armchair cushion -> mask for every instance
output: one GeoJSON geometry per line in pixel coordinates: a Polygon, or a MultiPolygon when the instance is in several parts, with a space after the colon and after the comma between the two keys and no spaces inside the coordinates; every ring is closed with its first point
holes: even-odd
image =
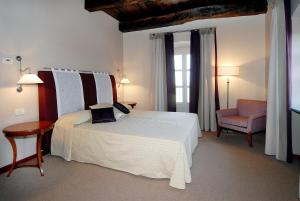
{"type": "Polygon", "coordinates": [[[260,118],[266,117],[266,114],[264,113],[260,113],[253,115],[249,116],[249,121],[253,121],[260,118]]]}
{"type": "Polygon", "coordinates": [[[240,127],[247,128],[248,124],[248,119],[249,119],[248,117],[240,116],[224,116],[226,117],[222,117],[221,120],[222,123],[225,124],[236,126],[240,127]]]}

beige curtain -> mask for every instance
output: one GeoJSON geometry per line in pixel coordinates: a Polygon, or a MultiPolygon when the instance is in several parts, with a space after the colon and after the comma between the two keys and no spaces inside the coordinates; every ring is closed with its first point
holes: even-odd
{"type": "Polygon", "coordinates": [[[165,52],[164,35],[162,34],[154,34],[156,35],[151,35],[152,51],[152,69],[151,67],[152,73],[152,83],[151,88],[153,100],[154,109],[157,111],[167,111],[167,98],[166,65],[166,59],[165,52]]]}
{"type": "Polygon", "coordinates": [[[269,155],[275,155],[278,160],[286,161],[287,153],[287,84],[287,72],[286,49],[286,37],[284,1],[280,0],[276,0],[273,5],[272,14],[271,41],[271,46],[269,66],[268,98],[267,114],[266,137],[265,153],[269,155]]]}
{"type": "Polygon", "coordinates": [[[205,131],[217,131],[216,117],[215,112],[216,110],[215,105],[215,84],[214,79],[215,63],[214,65],[215,59],[215,41],[214,37],[215,37],[214,29],[199,29],[200,39],[200,75],[199,79],[200,83],[199,86],[200,94],[199,92],[198,112],[200,123],[201,129],[205,131]]]}

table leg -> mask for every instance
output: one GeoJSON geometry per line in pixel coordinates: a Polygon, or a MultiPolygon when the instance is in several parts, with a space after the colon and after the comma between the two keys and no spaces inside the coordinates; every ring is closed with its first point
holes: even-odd
{"type": "Polygon", "coordinates": [[[10,143],[12,147],[13,153],[13,162],[9,171],[7,175],[8,178],[12,173],[16,165],[17,154],[17,150],[15,141],[13,137],[10,137],[6,136],[6,137],[10,143]]]}
{"type": "Polygon", "coordinates": [[[40,171],[42,177],[43,175],[44,177],[44,173],[42,167],[42,157],[41,148],[42,140],[43,132],[45,131],[41,131],[41,133],[37,135],[37,155],[38,167],[40,171]]]}
{"type": "MultiPolygon", "coordinates": [[[[38,140],[39,140],[37,135],[36,151],[37,157],[38,155],[38,150],[40,150],[42,149],[37,147],[39,146],[38,140]]],[[[43,163],[44,162],[43,158],[43,154],[41,154],[41,162],[43,163]]],[[[41,135],[41,143],[42,145],[43,138],[41,135]]],[[[37,163],[38,161],[38,156],[37,158],[37,163]]]]}

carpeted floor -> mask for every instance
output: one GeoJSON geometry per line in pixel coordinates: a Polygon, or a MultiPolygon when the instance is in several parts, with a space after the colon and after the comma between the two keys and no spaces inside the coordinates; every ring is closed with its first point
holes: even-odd
{"type": "Polygon", "coordinates": [[[41,201],[290,201],[297,200],[298,190],[298,175],[299,167],[297,161],[293,164],[288,164],[274,160],[274,158],[263,154],[264,148],[264,134],[259,134],[254,137],[254,148],[249,148],[247,144],[245,136],[229,134],[218,139],[214,134],[206,133],[204,137],[199,139],[199,144],[193,156],[192,179],[192,183],[187,185],[186,190],[179,190],[169,187],[168,180],[163,179],[159,180],[146,178],[125,173],[93,165],[74,162],[67,162],[60,158],[51,156],[46,156],[44,166],[45,176],[41,178],[37,169],[33,168],[25,168],[15,170],[9,179],[4,175],[0,175],[0,201],[16,201],[20,200],[41,201]]]}

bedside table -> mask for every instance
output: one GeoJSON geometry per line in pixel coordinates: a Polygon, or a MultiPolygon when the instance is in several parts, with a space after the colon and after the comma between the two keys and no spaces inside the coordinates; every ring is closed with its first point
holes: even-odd
{"type": "Polygon", "coordinates": [[[120,103],[125,104],[126,104],[131,106],[133,110],[133,108],[137,105],[137,102],[129,101],[124,101],[120,103]]]}
{"type": "Polygon", "coordinates": [[[12,173],[14,169],[22,167],[35,167],[39,168],[41,176],[45,176],[42,167],[42,156],[41,149],[42,139],[44,134],[52,129],[53,129],[54,124],[52,122],[48,121],[38,121],[34,122],[31,122],[16,124],[7,127],[3,129],[3,133],[10,143],[12,147],[13,153],[13,162],[11,167],[7,175],[8,178],[12,173]],[[17,153],[17,149],[16,144],[14,139],[18,137],[25,137],[30,136],[33,135],[37,135],[37,142],[36,146],[37,158],[37,164],[35,165],[26,165],[18,166],[16,165],[17,153]]]}

